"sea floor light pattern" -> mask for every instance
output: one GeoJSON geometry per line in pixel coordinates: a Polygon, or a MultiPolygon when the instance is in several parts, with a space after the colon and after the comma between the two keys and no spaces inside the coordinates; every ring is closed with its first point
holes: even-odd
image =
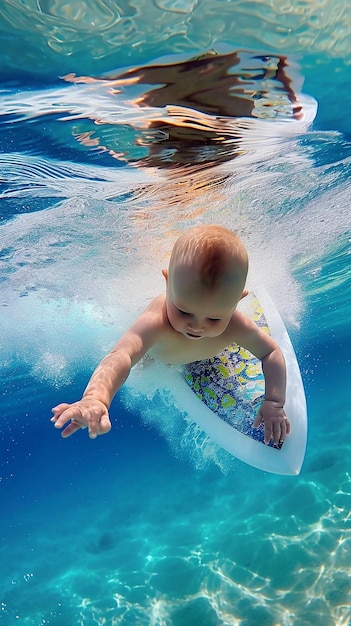
{"type": "MultiPolygon", "coordinates": [[[[17,481],[18,493],[24,493],[18,502],[9,502],[10,519],[2,520],[1,527],[8,525],[6,542],[2,544],[2,623],[6,626],[14,624],[66,626],[70,624],[94,625],[187,626],[244,626],[347,625],[351,618],[349,600],[351,589],[350,562],[351,521],[349,509],[351,482],[348,463],[349,445],[340,443],[342,432],[347,442],[347,433],[340,424],[330,436],[326,423],[316,432],[312,429],[309,455],[299,480],[268,475],[248,467],[220,451],[221,468],[197,454],[194,436],[191,445],[170,449],[148,423],[138,423],[117,403],[115,409],[122,421],[116,433],[91,452],[83,444],[83,440],[60,442],[27,462],[28,472],[8,480],[17,481]],[[40,466],[44,472],[41,498],[37,501],[38,489],[30,480],[38,474],[40,466]]],[[[198,445],[206,452],[206,443],[199,433],[198,445]]]]}

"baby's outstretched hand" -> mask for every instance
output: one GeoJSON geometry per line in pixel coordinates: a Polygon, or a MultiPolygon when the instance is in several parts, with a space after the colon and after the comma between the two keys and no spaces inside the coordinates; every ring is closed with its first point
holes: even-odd
{"type": "Polygon", "coordinates": [[[256,418],[252,427],[257,428],[264,423],[264,441],[267,445],[272,439],[275,446],[280,448],[286,437],[290,432],[290,423],[281,404],[277,402],[269,400],[264,400],[256,416],[256,418]]]}
{"type": "Polygon", "coordinates": [[[107,433],[111,428],[111,424],[107,408],[103,403],[98,400],[88,397],[84,397],[79,401],[72,404],[63,403],[53,408],[52,410],[54,414],[51,420],[56,428],[61,428],[70,422],[62,432],[62,437],[67,438],[81,428],[88,428],[89,437],[93,439],[99,435],[107,433]]]}

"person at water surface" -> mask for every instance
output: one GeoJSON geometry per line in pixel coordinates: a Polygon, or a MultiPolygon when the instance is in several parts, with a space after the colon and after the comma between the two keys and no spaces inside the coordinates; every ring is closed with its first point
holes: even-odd
{"type": "Polygon", "coordinates": [[[94,372],[81,399],[73,404],[62,403],[52,409],[54,414],[51,420],[57,428],[63,428],[62,437],[68,437],[81,428],[87,428],[91,438],[107,433],[111,428],[109,408],[115,394],[126,380],[132,367],[147,353],[156,359],[169,364],[184,364],[214,357],[222,350],[234,342],[248,350],[261,360],[265,381],[265,396],[253,424],[255,429],[264,423],[264,440],[267,445],[272,440],[276,445],[282,442],[290,431],[290,423],[284,411],[286,384],[286,371],[284,357],[277,343],[251,320],[236,309],[239,301],[248,294],[245,285],[248,269],[248,256],[244,245],[235,233],[219,225],[206,225],[192,228],[178,238],[172,250],[169,267],[162,272],[166,282],[166,292],[155,297],[133,324],[122,336],[110,353],[105,356],[94,372]]]}

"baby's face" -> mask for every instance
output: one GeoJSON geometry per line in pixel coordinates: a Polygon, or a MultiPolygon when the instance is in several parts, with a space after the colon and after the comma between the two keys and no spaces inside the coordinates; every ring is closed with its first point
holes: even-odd
{"type": "Polygon", "coordinates": [[[207,337],[216,337],[222,334],[226,329],[233,313],[242,295],[242,290],[226,286],[222,286],[213,291],[202,286],[198,278],[191,267],[183,266],[176,266],[169,278],[167,290],[167,311],[169,322],[174,329],[190,339],[197,340],[207,337]]]}

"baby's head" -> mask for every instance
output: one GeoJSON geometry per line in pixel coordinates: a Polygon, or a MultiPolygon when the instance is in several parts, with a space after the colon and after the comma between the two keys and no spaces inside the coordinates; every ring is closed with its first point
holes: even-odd
{"type": "Polygon", "coordinates": [[[167,311],[170,323],[177,330],[190,337],[217,336],[223,332],[228,324],[232,313],[241,298],[247,294],[244,290],[248,267],[248,257],[244,245],[235,233],[219,225],[206,225],[190,229],[177,240],[172,251],[168,272],[164,271],[167,282],[167,311]]]}

